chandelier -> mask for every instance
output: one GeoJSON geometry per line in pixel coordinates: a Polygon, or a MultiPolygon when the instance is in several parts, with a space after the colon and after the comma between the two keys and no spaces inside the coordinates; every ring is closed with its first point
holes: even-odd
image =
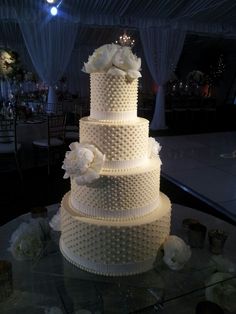
{"type": "Polygon", "coordinates": [[[135,43],[135,40],[131,38],[131,37],[127,35],[126,31],[124,31],[124,34],[120,36],[118,40],[114,43],[119,44],[122,46],[124,46],[133,47],[135,43]]]}

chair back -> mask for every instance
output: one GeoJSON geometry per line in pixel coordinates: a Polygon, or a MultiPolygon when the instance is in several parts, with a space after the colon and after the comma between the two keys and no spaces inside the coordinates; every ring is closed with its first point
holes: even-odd
{"type": "Polygon", "coordinates": [[[55,138],[61,139],[64,143],[65,137],[65,131],[66,115],[64,114],[60,114],[62,115],[49,115],[48,118],[48,134],[49,146],[50,144],[50,139],[55,138]]]}
{"type": "Polygon", "coordinates": [[[17,142],[16,123],[16,117],[12,119],[6,119],[1,117],[0,120],[0,144],[9,143],[7,144],[14,143],[15,147],[15,152],[17,149],[17,142]]]}

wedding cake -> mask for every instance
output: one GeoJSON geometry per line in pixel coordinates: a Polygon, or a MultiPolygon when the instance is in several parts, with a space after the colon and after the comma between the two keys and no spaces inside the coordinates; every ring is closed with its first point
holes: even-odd
{"type": "Polygon", "coordinates": [[[141,61],[132,52],[130,48],[112,44],[97,48],[84,67],[84,71],[90,74],[90,116],[80,119],[80,141],[71,144],[64,161],[65,178],[71,178],[71,190],[64,196],[61,206],[61,227],[60,250],[66,259],[80,268],[93,273],[112,276],[121,276],[142,273],[152,268],[158,249],[169,235],[170,227],[171,204],[167,196],[160,192],[160,170],[161,162],[159,156],[160,145],[152,138],[148,138],[149,123],[146,119],[137,117],[138,78],[140,74],[141,61]]]}

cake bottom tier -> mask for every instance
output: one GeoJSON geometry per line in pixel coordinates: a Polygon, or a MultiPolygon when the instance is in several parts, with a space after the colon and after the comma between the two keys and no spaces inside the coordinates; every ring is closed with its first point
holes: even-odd
{"type": "Polygon", "coordinates": [[[171,205],[168,197],[160,192],[160,201],[157,208],[149,214],[140,218],[134,220],[116,221],[108,221],[104,219],[96,219],[84,216],[79,214],[69,206],[69,197],[70,193],[67,193],[62,200],[61,213],[62,234],[60,241],[60,249],[65,258],[70,262],[80,268],[93,273],[110,276],[123,276],[141,273],[152,269],[159,248],[169,234],[170,230],[171,210],[171,205]]]}

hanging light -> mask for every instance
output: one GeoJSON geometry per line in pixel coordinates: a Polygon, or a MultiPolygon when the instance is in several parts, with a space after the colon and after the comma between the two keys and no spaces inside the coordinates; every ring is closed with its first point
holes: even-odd
{"type": "Polygon", "coordinates": [[[131,38],[131,37],[127,35],[126,31],[124,31],[124,34],[120,36],[118,40],[114,43],[119,44],[122,46],[124,46],[133,47],[135,43],[135,40],[131,38]]]}
{"type": "Polygon", "coordinates": [[[56,6],[52,6],[50,10],[51,15],[56,16],[58,12],[58,10],[56,6]]]}
{"type": "Polygon", "coordinates": [[[56,16],[58,14],[58,10],[62,2],[62,0],[46,0],[47,4],[47,9],[50,13],[52,16],[56,16]]]}

